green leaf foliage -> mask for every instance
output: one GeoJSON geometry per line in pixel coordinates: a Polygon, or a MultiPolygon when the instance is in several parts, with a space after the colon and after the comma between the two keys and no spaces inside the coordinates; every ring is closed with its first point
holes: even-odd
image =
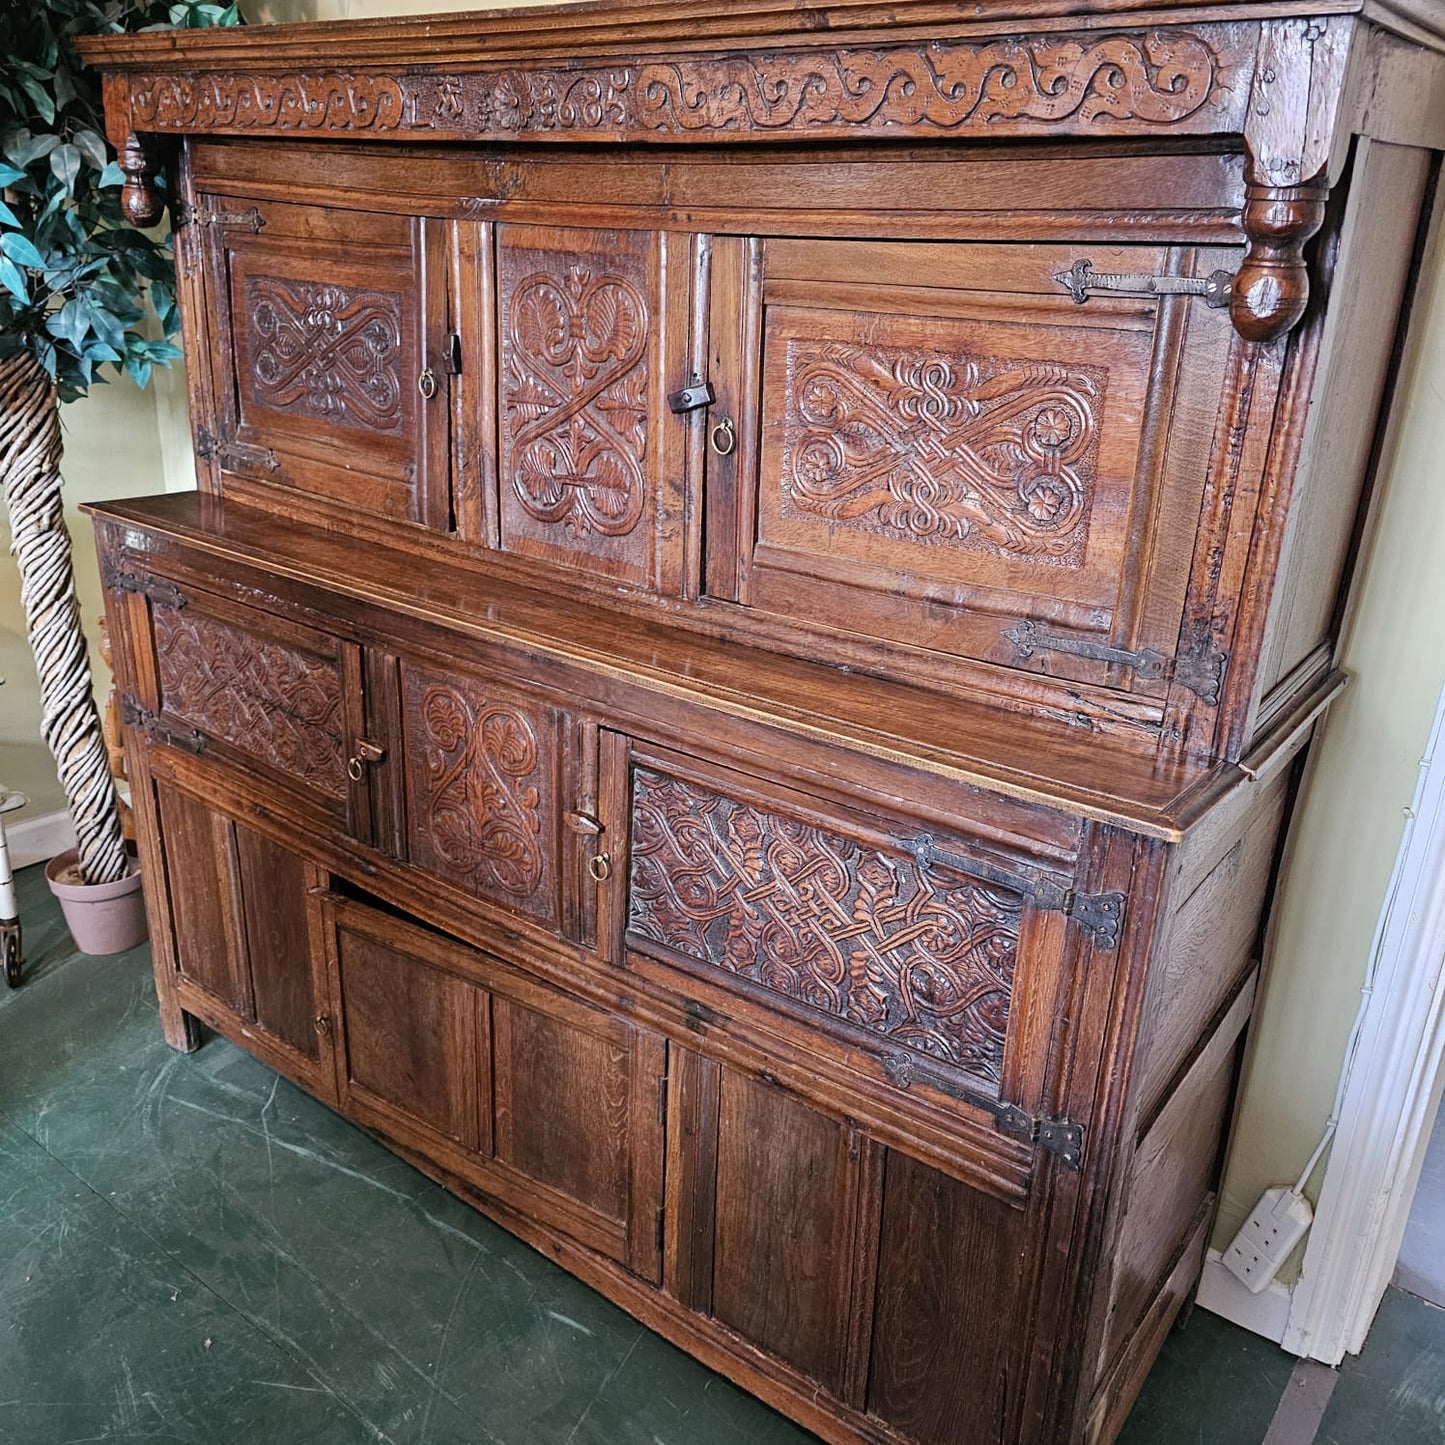
{"type": "Polygon", "coordinates": [[[178,330],[173,260],[168,241],[130,227],[120,206],[123,176],[105,139],[99,76],[83,67],[72,44],[76,36],[160,28],[198,28],[241,23],[236,7],[190,0],[26,0],[0,5],[0,211],[0,357],[29,351],[55,379],[61,401],[77,399],[95,382],[109,380],[102,367],[145,384],[154,364],[164,364],[180,354],[169,340],[178,330]]]}

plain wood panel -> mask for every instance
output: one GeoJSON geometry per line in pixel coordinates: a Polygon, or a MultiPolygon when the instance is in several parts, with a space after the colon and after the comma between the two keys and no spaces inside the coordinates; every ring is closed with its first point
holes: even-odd
{"type": "Polygon", "coordinates": [[[241,1017],[251,1016],[249,983],[234,924],[234,854],[230,823],[200,801],[160,781],[156,785],[166,862],[177,965],[180,974],[209,991],[241,1017]]]}
{"type": "Polygon", "coordinates": [[[337,931],[337,953],[345,1032],[348,1083],[394,1106],[405,1115],[471,1148],[476,1148],[479,1081],[476,1053],[475,1007],[486,1002],[481,990],[375,938],[348,929],[343,925],[337,931]]]}
{"type": "Polygon", "coordinates": [[[858,1139],[854,1130],[809,1108],[775,1086],[725,1070],[721,1088],[717,1157],[717,1191],[712,1314],[759,1347],[808,1374],[835,1395],[843,1392],[856,1223],[858,1139]]]}
{"type": "Polygon", "coordinates": [[[1018,1301],[1030,1258],[1026,1214],[892,1150],[887,1157],[877,1273],[877,1300],[867,1401],[869,1413],[887,1420],[901,1433],[926,1445],[1004,1439],[1009,1407],[1008,1360],[1015,1344],[1018,1301]]]}
{"type": "Polygon", "coordinates": [[[238,826],[235,833],[247,961],[249,965],[255,1022],[311,1059],[318,1057],[319,1041],[314,1022],[319,1010],[314,988],[307,897],[307,868],[300,857],[263,836],[238,826]]]}

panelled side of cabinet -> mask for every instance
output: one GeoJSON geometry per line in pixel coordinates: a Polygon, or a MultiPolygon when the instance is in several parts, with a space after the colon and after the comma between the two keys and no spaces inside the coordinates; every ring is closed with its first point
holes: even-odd
{"type": "Polygon", "coordinates": [[[212,1028],[243,1046],[678,1344],[836,1445],[1108,1445],[1202,1268],[1272,887],[1305,744],[1343,681],[1332,654],[1445,126],[1416,96],[1445,79],[1440,17],[1421,0],[1374,11],[1223,4],[1045,14],[1032,0],[991,0],[967,14],[933,1],[691,5],[655,2],[328,26],[92,39],[132,218],[154,221],[167,171],[201,491],[96,508],[165,1037],[188,1051],[212,1028]]]}

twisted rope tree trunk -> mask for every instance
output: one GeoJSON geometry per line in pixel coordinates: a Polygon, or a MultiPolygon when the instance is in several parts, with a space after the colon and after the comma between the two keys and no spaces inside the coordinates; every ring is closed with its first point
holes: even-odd
{"type": "Polygon", "coordinates": [[[41,365],[26,352],[0,359],[0,462],[12,534],[12,550],[19,567],[28,637],[37,667],[42,703],[42,735],[54,756],[77,833],[79,873],[87,884],[114,881],[126,875],[128,866],[115,794],[94,697],[71,560],[71,542],[64,520],[59,466],[62,453],[58,401],[54,385],[41,365]]]}

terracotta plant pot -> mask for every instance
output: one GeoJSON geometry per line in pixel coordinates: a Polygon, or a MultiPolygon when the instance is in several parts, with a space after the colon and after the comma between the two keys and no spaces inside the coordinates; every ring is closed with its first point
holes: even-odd
{"type": "Polygon", "coordinates": [[[57,898],[77,949],[88,956],[124,952],[145,940],[148,934],[140,872],[135,869],[124,878],[110,883],[91,885],[83,883],[76,868],[77,851],[69,850],[47,862],[45,872],[51,891],[57,898]]]}

